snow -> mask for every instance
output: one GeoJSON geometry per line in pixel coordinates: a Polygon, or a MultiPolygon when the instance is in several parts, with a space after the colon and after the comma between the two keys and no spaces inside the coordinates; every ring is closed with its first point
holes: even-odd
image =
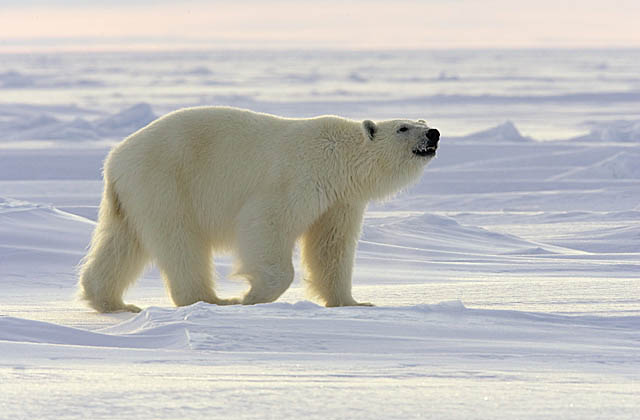
{"type": "Polygon", "coordinates": [[[150,105],[145,103],[141,103],[132,106],[102,120],[95,124],[97,130],[103,137],[118,136],[126,136],[141,128],[157,118],[153,112],[150,105]]]}
{"type": "Polygon", "coordinates": [[[484,143],[489,142],[513,142],[532,141],[531,137],[526,137],[521,134],[513,122],[507,120],[506,122],[491,128],[478,132],[476,132],[466,136],[458,137],[460,139],[480,141],[484,143]]]}
{"type": "Polygon", "coordinates": [[[0,127],[4,129],[4,139],[9,140],[50,140],[81,141],[123,138],[157,118],[153,112],[150,105],[146,103],[139,103],[120,111],[115,114],[89,121],[81,117],[76,117],[70,120],[60,120],[44,110],[40,113],[10,114],[9,119],[0,124],[0,127]]]}
{"type": "Polygon", "coordinates": [[[576,140],[587,141],[612,142],[640,142],[640,120],[630,121],[621,120],[598,124],[587,134],[577,137],[576,140]]]}
{"type": "MultiPolygon", "coordinates": [[[[596,53],[592,51],[530,52],[245,52],[205,52],[6,55],[0,61],[0,399],[0,418],[302,418],[635,418],[640,408],[640,288],[640,144],[638,140],[638,51],[596,53]],[[96,314],[75,299],[76,265],[85,253],[95,221],[102,187],[101,164],[110,146],[160,115],[178,107],[204,104],[234,105],[294,116],[334,113],[356,118],[424,118],[443,133],[440,150],[418,183],[388,202],[372,203],[366,216],[354,273],[354,297],[377,304],[372,308],[323,308],[305,297],[298,256],[296,281],[279,301],[266,305],[221,307],[202,303],[176,309],[168,299],[158,272],[151,267],[125,297],[145,309],[141,313],[96,314]]],[[[246,285],[230,279],[231,258],[216,257],[221,295],[241,295],[246,285]]]]}

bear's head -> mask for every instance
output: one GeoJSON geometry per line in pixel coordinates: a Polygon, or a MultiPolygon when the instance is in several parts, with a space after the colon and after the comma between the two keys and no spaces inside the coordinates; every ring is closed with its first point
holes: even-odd
{"type": "Polygon", "coordinates": [[[377,124],[370,120],[365,120],[362,124],[366,135],[370,141],[377,142],[385,142],[385,148],[389,146],[398,149],[399,153],[406,152],[411,154],[422,164],[426,164],[436,155],[440,134],[438,130],[428,126],[424,120],[413,121],[407,120],[396,120],[384,121],[377,124]]]}
{"type": "Polygon", "coordinates": [[[389,120],[376,123],[366,119],[362,124],[364,139],[363,146],[370,158],[368,159],[372,164],[371,175],[377,179],[371,180],[378,184],[379,198],[390,195],[418,179],[422,173],[423,168],[436,156],[440,134],[438,130],[428,126],[424,120],[413,121],[409,120],[389,120]]]}

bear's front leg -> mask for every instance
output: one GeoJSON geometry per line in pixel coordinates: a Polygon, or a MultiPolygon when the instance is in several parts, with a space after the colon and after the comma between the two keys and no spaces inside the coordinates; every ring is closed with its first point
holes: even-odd
{"type": "Polygon", "coordinates": [[[295,237],[289,230],[281,214],[271,210],[272,206],[265,206],[261,201],[245,207],[239,216],[239,222],[236,251],[237,257],[235,275],[244,277],[250,283],[250,289],[242,299],[240,303],[247,305],[272,302],[276,300],[288,289],[294,278],[294,270],[292,262],[292,254],[295,242],[295,237]]]}
{"type": "Polygon", "coordinates": [[[356,247],[359,238],[363,216],[366,204],[362,203],[336,203],[317,219],[303,236],[302,245],[302,256],[306,271],[306,280],[311,294],[323,300],[327,307],[346,306],[374,306],[369,303],[359,303],[352,296],[351,290],[352,286],[351,279],[356,247]]]}

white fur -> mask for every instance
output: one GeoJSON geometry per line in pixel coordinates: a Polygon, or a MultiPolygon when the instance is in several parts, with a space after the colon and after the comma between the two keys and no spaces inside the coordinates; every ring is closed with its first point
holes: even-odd
{"type": "Polygon", "coordinates": [[[357,305],[351,294],[351,273],[364,210],[368,201],[387,197],[419,177],[429,158],[416,156],[411,151],[426,128],[425,124],[399,120],[379,122],[372,140],[361,122],[330,116],[307,119],[289,119],[226,107],[202,107],[176,111],[161,118],[133,134],[113,149],[106,160],[104,169],[105,187],[98,220],[89,251],[80,269],[80,294],[94,309],[104,312],[139,309],[122,301],[122,294],[137,278],[148,261],[154,259],[162,274],[175,305],[188,305],[198,301],[220,304],[242,303],[251,304],[274,301],[288,288],[293,279],[292,252],[298,239],[302,238],[302,252],[310,292],[329,306],[357,305]],[[252,287],[242,299],[221,300],[214,292],[212,252],[234,252],[237,262],[236,273],[246,278],[252,287]],[[410,124],[410,134],[396,132],[399,124],[410,124]]]}

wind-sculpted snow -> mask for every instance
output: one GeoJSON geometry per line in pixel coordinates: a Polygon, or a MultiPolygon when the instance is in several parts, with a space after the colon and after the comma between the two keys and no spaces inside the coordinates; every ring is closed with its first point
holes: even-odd
{"type": "Polygon", "coordinates": [[[631,366],[640,361],[640,351],[635,347],[640,335],[637,328],[640,318],[636,316],[620,317],[568,316],[512,311],[469,309],[459,301],[398,307],[327,309],[305,301],[294,303],[277,303],[253,306],[223,307],[202,303],[180,308],[165,308],[151,307],[122,323],[96,331],[90,331],[12,317],[0,317],[0,341],[96,347],[147,348],[278,355],[282,358],[292,354],[318,355],[351,354],[366,358],[393,355],[410,355],[417,362],[436,356],[453,356],[459,358],[520,359],[545,361],[561,365],[567,363],[592,363],[604,360],[620,369],[627,365],[631,366]],[[597,345],[597,354],[588,349],[597,345]]]}
{"type": "Polygon", "coordinates": [[[640,142],[640,120],[619,120],[603,123],[598,123],[588,134],[574,138],[573,140],[580,141],[609,142],[640,142]]]}
{"type": "MultiPolygon", "coordinates": [[[[83,217],[65,212],[50,206],[26,202],[0,197],[0,279],[6,276],[17,279],[22,286],[28,286],[34,280],[27,273],[26,267],[31,267],[32,271],[43,273],[67,273],[64,277],[73,277],[73,268],[83,255],[83,249],[89,238],[93,222],[83,217]]],[[[50,279],[52,285],[58,282],[54,279],[50,279]]]]}
{"type": "Polygon", "coordinates": [[[488,129],[472,133],[465,136],[457,137],[453,137],[453,139],[466,140],[474,140],[485,145],[488,142],[526,142],[533,141],[532,137],[527,137],[522,135],[517,128],[514,123],[510,121],[503,122],[504,123],[488,129]]]}
{"type": "Polygon", "coordinates": [[[43,322],[5,316],[0,316],[0,341],[35,343],[51,345],[66,345],[96,347],[143,348],[163,348],[167,349],[184,348],[187,344],[187,339],[184,327],[173,323],[152,328],[148,326],[143,333],[124,335],[105,334],[43,322]]]}
{"type": "Polygon", "coordinates": [[[153,112],[149,104],[140,103],[124,109],[112,115],[87,120],[85,116],[71,115],[63,109],[54,110],[63,117],[53,115],[53,112],[45,110],[12,115],[6,120],[0,120],[0,142],[4,141],[45,140],[56,140],[65,142],[84,141],[106,139],[119,140],[151,122],[158,117],[153,112]]]}
{"type": "MultiPolygon", "coordinates": [[[[30,419],[197,418],[517,418],[608,419],[637,417],[640,362],[640,297],[637,292],[640,269],[640,140],[638,128],[640,51],[356,51],[228,51],[194,52],[2,55],[0,74],[0,418],[30,419]],[[97,314],[76,299],[76,268],[89,243],[102,191],[102,163],[111,146],[158,116],[183,106],[230,105],[294,117],[335,114],[356,119],[423,118],[443,133],[438,153],[417,184],[387,202],[369,204],[353,272],[353,297],[378,305],[371,308],[323,308],[306,297],[299,254],[293,255],[297,279],[275,304],[220,307],[202,303],[176,309],[168,299],[160,273],[151,267],[128,292],[124,299],[143,308],[142,313],[97,314]]],[[[241,296],[247,287],[234,279],[230,256],[216,258],[217,290],[222,297],[241,296]]]]}
{"type": "MultiPolygon", "coordinates": [[[[474,226],[463,226],[453,219],[449,217],[427,213],[415,215],[401,215],[377,218],[368,218],[364,230],[361,249],[368,249],[375,246],[382,247],[390,245],[407,249],[396,253],[409,257],[413,254],[412,250],[423,250],[431,255],[443,253],[478,254],[489,253],[491,254],[524,251],[539,247],[539,245],[513,236],[498,233],[474,226]]],[[[541,253],[553,253],[550,249],[539,248],[541,253]]]]}
{"type": "Polygon", "coordinates": [[[121,111],[113,115],[109,116],[94,123],[97,133],[102,137],[125,137],[143,127],[158,117],[153,112],[150,105],[146,103],[139,103],[121,111]]]}
{"type": "MultiPolygon", "coordinates": [[[[100,140],[108,139],[113,142],[123,138],[153,121],[157,116],[148,103],[138,103],[107,115],[95,110],[66,106],[36,106],[25,104],[19,104],[8,106],[0,104],[0,111],[7,116],[0,120],[0,145],[15,141],[57,141],[63,144],[71,142],[93,142],[99,144],[100,140]]],[[[640,141],[640,120],[623,120],[597,124],[588,134],[567,138],[563,140],[580,142],[585,141],[607,143],[630,143],[640,141]]],[[[513,121],[506,121],[497,125],[462,135],[449,135],[444,133],[443,139],[451,141],[469,141],[484,145],[491,143],[524,143],[536,141],[531,137],[523,135],[513,121]]],[[[227,105],[255,108],[268,112],[288,112],[280,108],[286,105],[262,104],[248,98],[244,101],[236,95],[224,98],[219,98],[227,105]]],[[[318,113],[322,113],[322,107],[318,107],[318,113]]],[[[309,110],[309,106],[298,106],[309,110]]],[[[338,108],[346,104],[340,103],[338,108]]]]}
{"type": "Polygon", "coordinates": [[[62,88],[67,89],[80,88],[100,87],[104,84],[99,80],[86,78],[78,79],[74,77],[64,77],[64,75],[52,75],[30,74],[11,70],[6,72],[0,73],[0,89],[57,89],[62,88]]]}
{"type": "Polygon", "coordinates": [[[553,178],[561,181],[562,179],[575,180],[596,179],[600,180],[605,179],[640,179],[640,151],[630,150],[631,151],[624,150],[603,158],[595,163],[582,167],[575,168],[553,178]]]}

